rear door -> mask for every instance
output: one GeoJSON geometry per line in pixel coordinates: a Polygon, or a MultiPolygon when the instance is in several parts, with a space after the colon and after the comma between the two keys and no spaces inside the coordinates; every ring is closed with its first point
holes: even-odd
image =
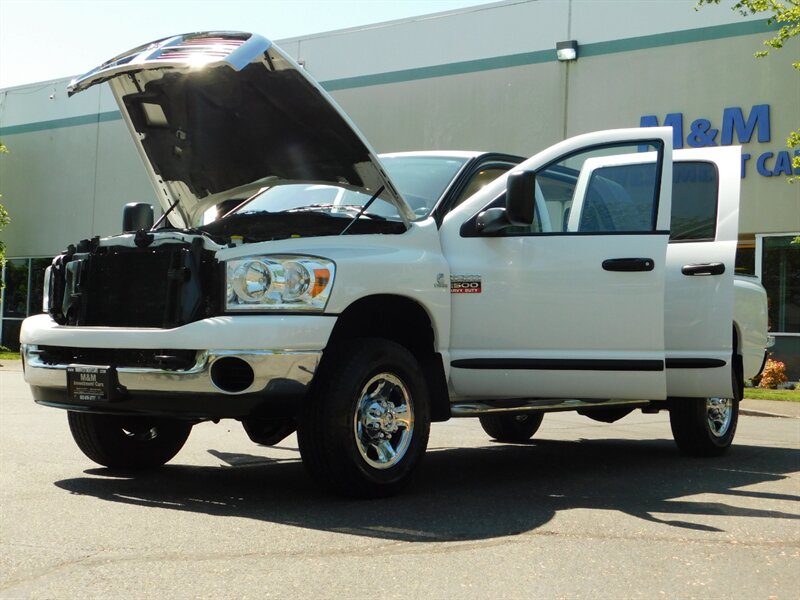
{"type": "Polygon", "coordinates": [[[483,233],[476,228],[477,214],[503,200],[501,181],[467,200],[445,217],[441,230],[443,250],[451,268],[452,315],[450,364],[452,392],[458,397],[509,398],[513,397],[665,399],[664,292],[672,176],[671,128],[648,128],[598,132],[566,140],[524,162],[518,169],[535,173],[536,185],[529,202],[538,209],[531,226],[510,226],[494,233],[483,233]],[[614,157],[643,153],[648,155],[647,165],[638,164],[621,177],[607,178],[600,165],[614,157]]]}
{"type": "Polygon", "coordinates": [[[737,147],[717,147],[676,151],[674,155],[673,178],[673,208],[666,266],[665,335],[668,395],[681,397],[730,397],[732,393],[731,383],[735,256],[738,237],[738,219],[741,149],[737,147]]]}

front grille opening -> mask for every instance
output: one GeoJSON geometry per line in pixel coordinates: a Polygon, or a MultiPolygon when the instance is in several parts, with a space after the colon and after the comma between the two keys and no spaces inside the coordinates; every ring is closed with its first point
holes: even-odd
{"type": "Polygon", "coordinates": [[[106,365],[118,367],[151,368],[172,371],[185,371],[190,369],[196,364],[198,350],[130,349],[86,348],[72,348],[52,346],[39,346],[39,357],[42,362],[53,365],[81,364],[86,365],[106,365]]]}

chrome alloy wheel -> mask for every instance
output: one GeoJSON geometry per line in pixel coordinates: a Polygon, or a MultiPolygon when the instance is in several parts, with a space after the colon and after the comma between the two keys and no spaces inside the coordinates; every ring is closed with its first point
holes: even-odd
{"type": "Polygon", "coordinates": [[[716,438],[720,438],[726,435],[731,425],[733,418],[733,399],[719,398],[706,398],[706,409],[709,433],[716,438]]]}
{"type": "Polygon", "coordinates": [[[414,413],[409,391],[405,383],[393,374],[381,373],[371,378],[363,387],[359,396],[354,417],[354,431],[357,447],[363,459],[374,469],[388,469],[399,463],[408,449],[412,439],[414,427],[414,413]]]}

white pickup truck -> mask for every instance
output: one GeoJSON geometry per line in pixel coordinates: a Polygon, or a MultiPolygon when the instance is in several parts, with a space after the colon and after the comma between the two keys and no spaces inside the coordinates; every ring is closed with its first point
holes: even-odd
{"type": "Polygon", "coordinates": [[[386,155],[382,162],[322,88],[277,47],[258,35],[214,31],[162,39],[114,58],[71,83],[71,94],[108,80],[165,212],[155,225],[150,205],[126,206],[122,235],[80,241],[55,258],[46,275],[45,314],[26,319],[21,330],[25,377],[37,403],[64,409],[79,449],[99,464],[130,469],[158,467],[174,457],[198,421],[239,419],[253,442],[270,445],[296,431],[303,461],[314,478],[342,493],[364,496],[392,495],[407,483],[425,453],[431,422],[478,416],[486,432],[499,441],[524,442],[534,434],[545,412],[575,410],[600,421],[614,421],[634,410],[669,410],[674,438],[682,451],[699,455],[721,454],[734,439],[743,381],[761,371],[767,340],[766,294],[757,282],[734,278],[740,164],[738,147],[673,152],[670,128],[626,129],[591,133],[566,140],[520,163],[516,157],[459,152],[386,155]]]}

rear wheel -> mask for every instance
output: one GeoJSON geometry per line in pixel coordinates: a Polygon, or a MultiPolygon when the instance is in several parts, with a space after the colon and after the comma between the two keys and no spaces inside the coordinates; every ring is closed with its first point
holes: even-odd
{"type": "Polygon", "coordinates": [[[389,340],[363,339],[349,342],[329,351],[328,359],[322,366],[311,393],[304,406],[298,425],[298,441],[304,465],[315,479],[335,491],[349,496],[366,497],[386,496],[396,493],[407,484],[423,456],[427,445],[430,422],[428,392],[418,363],[407,349],[389,340]]]}
{"type": "Polygon", "coordinates": [[[543,421],[543,413],[499,413],[483,415],[479,417],[482,428],[492,438],[500,442],[520,443],[528,441],[535,433],[543,421]]]}
{"type": "Polygon", "coordinates": [[[68,411],[68,422],[74,440],[83,453],[94,462],[108,467],[126,469],[146,469],[161,466],[173,458],[185,444],[192,427],[192,423],[164,418],[109,415],[68,411]]]}
{"type": "Polygon", "coordinates": [[[723,454],[730,446],[734,438],[738,422],[739,406],[742,395],[742,390],[739,377],[734,373],[732,382],[734,391],[732,398],[690,398],[674,400],[670,409],[670,422],[674,440],[683,453],[694,456],[717,456],[723,454]]]}

